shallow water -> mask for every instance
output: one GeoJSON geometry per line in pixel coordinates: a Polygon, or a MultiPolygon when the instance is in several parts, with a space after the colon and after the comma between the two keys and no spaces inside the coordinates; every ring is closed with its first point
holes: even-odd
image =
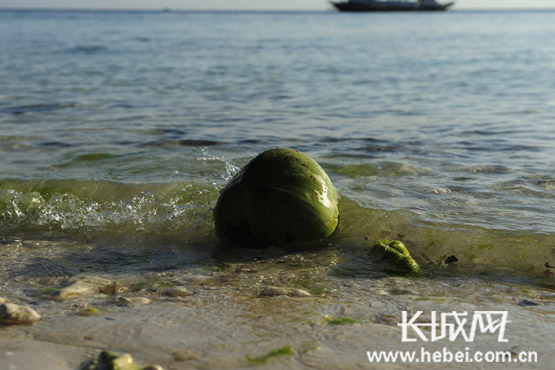
{"type": "MultiPolygon", "coordinates": [[[[176,314],[158,289],[165,284],[190,284],[196,294],[182,305],[215,305],[190,319],[225,315],[226,343],[241,329],[234,321],[244,309],[247,316],[267,309],[266,302],[256,309],[250,300],[265,283],[311,290],[318,302],[306,303],[315,310],[301,308],[292,315],[304,322],[315,316],[319,332],[322,316],[359,307],[351,314],[379,326],[384,314],[398,316],[400,308],[439,294],[449,296],[449,309],[461,309],[459,300],[477,288],[473,307],[515,304],[527,297],[543,302],[516,326],[530,343],[542,344],[525,330],[539,321],[552,328],[552,299],[553,277],[551,266],[555,265],[555,171],[553,75],[555,48],[545,41],[554,37],[553,12],[449,12],[441,14],[341,14],[333,12],[281,13],[0,11],[0,200],[1,296],[35,304],[54,319],[36,327],[34,337],[68,346],[76,333],[63,337],[54,328],[68,331],[67,314],[91,305],[119,311],[111,297],[99,296],[69,303],[51,303],[47,293],[86,273],[120,281],[123,294],[151,295],[157,302],[156,311],[176,314]],[[341,230],[331,239],[301,251],[294,246],[273,246],[266,250],[234,249],[214,236],[212,209],[223,186],[254,154],[273,147],[291,147],[312,155],[326,170],[340,193],[341,230]],[[397,302],[393,310],[365,312],[365,299],[380,301],[379,291],[413,283],[399,283],[368,261],[368,248],[379,238],[402,239],[425,272],[412,293],[397,302]],[[186,279],[190,275],[210,276],[220,283],[206,286],[186,279]],[[490,298],[492,284],[507,287],[505,297],[490,298]],[[458,258],[456,269],[444,262],[451,254],[458,258]]],[[[319,339],[330,352],[308,356],[310,331],[303,332],[296,346],[304,348],[294,365],[323,367],[339,346],[379,340],[361,333],[348,340],[326,332],[319,339]]],[[[120,348],[166,361],[176,343],[160,335],[147,347],[130,339],[135,332],[124,332],[94,344],[94,349],[128,340],[120,348]],[[166,352],[161,358],[153,353],[158,344],[166,352]]],[[[254,337],[236,334],[236,346],[216,358],[240,368],[248,344],[274,349],[260,332],[254,337]]],[[[266,321],[257,326],[261,332],[277,330],[278,325],[266,321]]],[[[354,367],[348,350],[336,359],[354,367]]],[[[215,355],[205,344],[195,343],[200,352],[215,355]]],[[[153,318],[149,333],[164,323],[153,318]]],[[[141,311],[129,320],[141,320],[146,314],[141,311]]],[[[285,333],[294,337],[295,326],[288,327],[285,333]]]]}
{"type": "MultiPolygon", "coordinates": [[[[150,192],[162,208],[168,187],[177,192],[211,192],[211,201],[232,173],[255,153],[271,147],[293,147],[314,156],[328,171],[343,196],[370,210],[400,211],[408,222],[415,224],[431,222],[445,229],[479,227],[531,235],[554,233],[553,171],[555,162],[552,87],[552,47],[544,42],[555,33],[550,12],[450,12],[445,14],[355,15],[327,13],[14,12],[2,11],[0,111],[0,135],[3,226],[13,227],[11,191],[32,199],[28,184],[10,180],[75,180],[87,182],[85,187],[102,187],[110,181],[120,190],[102,189],[108,203],[126,192],[127,200],[140,197],[156,182],[163,193],[150,192]]],[[[82,188],[79,182],[62,189],[52,188],[52,195],[72,194],[82,188]]]]}

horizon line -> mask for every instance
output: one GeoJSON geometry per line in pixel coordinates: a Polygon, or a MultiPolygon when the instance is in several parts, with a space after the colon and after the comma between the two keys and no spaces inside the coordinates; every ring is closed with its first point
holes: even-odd
{"type": "MultiPolygon", "coordinates": [[[[340,13],[337,10],[331,7],[327,9],[258,9],[254,8],[250,9],[234,9],[178,8],[170,8],[166,7],[156,8],[85,8],[51,7],[47,8],[41,7],[4,7],[0,6],[0,11],[132,11],[155,12],[327,12],[331,11],[340,13]]],[[[555,10],[555,6],[547,8],[545,7],[513,8],[454,8],[447,10],[447,12],[458,11],[527,11],[550,10],[555,10]]]]}

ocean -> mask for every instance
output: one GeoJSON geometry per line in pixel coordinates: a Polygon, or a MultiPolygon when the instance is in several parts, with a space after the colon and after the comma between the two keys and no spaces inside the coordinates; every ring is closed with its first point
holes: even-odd
{"type": "MultiPolygon", "coordinates": [[[[246,250],[229,251],[214,234],[212,210],[223,187],[254,155],[274,147],[295,148],[315,158],[327,172],[340,194],[340,231],[311,251],[293,251],[311,262],[307,268],[320,271],[324,279],[373,275],[373,266],[363,259],[365,250],[380,238],[403,240],[433,286],[455,275],[463,284],[517,282],[546,293],[554,288],[551,266],[555,266],[555,64],[555,13],[548,11],[453,11],[437,13],[355,14],[333,12],[238,12],[2,10],[0,16],[0,248],[2,253],[0,296],[24,297],[82,274],[94,273],[135,284],[151,273],[149,284],[164,284],[167,273],[217,274],[246,250]],[[444,260],[455,255],[459,269],[450,269],[444,260]]],[[[291,255],[269,251],[245,264],[286,259],[291,255]]]]}

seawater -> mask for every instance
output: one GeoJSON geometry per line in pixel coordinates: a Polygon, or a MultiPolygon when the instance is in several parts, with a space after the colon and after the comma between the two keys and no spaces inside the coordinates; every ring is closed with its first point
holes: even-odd
{"type": "Polygon", "coordinates": [[[0,10],[0,237],[3,244],[12,246],[27,239],[42,241],[42,247],[68,248],[68,254],[51,256],[64,269],[92,269],[100,263],[92,257],[83,262],[79,248],[116,260],[108,269],[144,267],[160,260],[160,269],[179,253],[184,264],[212,263],[210,252],[222,243],[214,237],[212,210],[222,187],[255,154],[273,147],[292,147],[313,156],[326,170],[340,193],[341,230],[329,243],[345,251],[361,251],[379,238],[403,239],[420,264],[442,266],[446,257],[454,254],[462,265],[486,269],[497,268],[540,276],[546,271],[545,262],[555,266],[555,53],[553,12],[529,11],[484,12],[454,11],[437,14],[348,14],[332,12],[192,12],[26,11],[0,10]]]}

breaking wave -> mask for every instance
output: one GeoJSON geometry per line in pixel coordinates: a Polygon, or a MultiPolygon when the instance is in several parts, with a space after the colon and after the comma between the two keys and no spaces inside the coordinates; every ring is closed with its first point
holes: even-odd
{"type": "MultiPolygon", "coordinates": [[[[5,235],[24,235],[28,232],[44,232],[59,234],[98,232],[103,234],[126,233],[135,235],[156,234],[156,238],[170,238],[178,236],[180,241],[198,237],[210,244],[214,241],[212,212],[221,188],[213,183],[191,183],[131,184],[115,182],[64,180],[2,180],[0,184],[0,228],[5,235]]],[[[555,265],[555,235],[547,233],[517,232],[491,229],[475,226],[430,222],[409,211],[389,211],[364,207],[346,195],[340,201],[341,222],[340,229],[332,241],[344,249],[359,250],[367,247],[368,243],[382,238],[403,240],[420,264],[441,265],[449,256],[455,256],[462,264],[488,266],[522,272],[544,273],[546,266],[555,265]]]]}

